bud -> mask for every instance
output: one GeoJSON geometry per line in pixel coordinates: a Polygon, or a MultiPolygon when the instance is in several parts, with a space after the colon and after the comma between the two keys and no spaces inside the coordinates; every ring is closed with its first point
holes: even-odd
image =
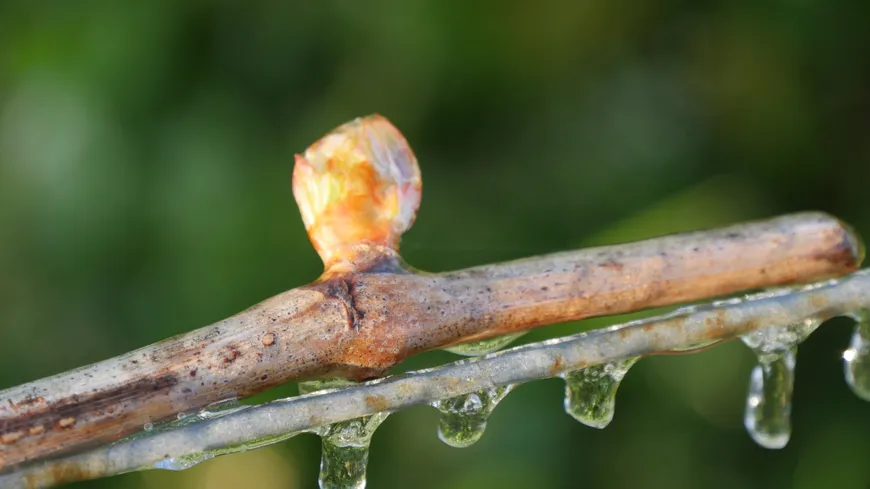
{"type": "Polygon", "coordinates": [[[363,251],[379,247],[397,252],[400,237],[413,223],[420,203],[422,186],[419,168],[415,157],[404,137],[385,117],[373,115],[346,123],[328,134],[309,147],[303,155],[297,155],[293,175],[293,192],[310,239],[327,269],[343,264],[353,264],[354,257],[363,251]]]}

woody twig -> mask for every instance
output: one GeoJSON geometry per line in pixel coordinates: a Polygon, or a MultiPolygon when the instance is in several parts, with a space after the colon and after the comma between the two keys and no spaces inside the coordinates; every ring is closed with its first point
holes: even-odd
{"type": "Polygon", "coordinates": [[[108,443],[144,427],[228,398],[246,397],[287,381],[320,378],[372,379],[384,375],[401,360],[420,352],[521,331],[559,322],[712,298],[751,289],[799,283],[843,275],[857,269],[863,254],[857,237],[837,219],[818,213],[798,214],[721,229],[669,236],[633,243],[567,252],[440,274],[421,273],[404,264],[398,252],[399,237],[412,224],[421,196],[421,179],[416,160],[403,136],[383,117],[375,116],[350,122],[321,139],[296,160],[293,187],[309,236],[325,264],[325,274],[310,284],[280,294],[223,321],[102,362],[0,392],[0,473],[42,460],[108,443]]]}

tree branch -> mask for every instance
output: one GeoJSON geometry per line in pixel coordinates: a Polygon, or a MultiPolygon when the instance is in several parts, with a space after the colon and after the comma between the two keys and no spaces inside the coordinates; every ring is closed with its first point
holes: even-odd
{"type": "Polygon", "coordinates": [[[282,293],[226,320],[105,361],[0,392],[0,473],[21,464],[113,441],[142,428],[225,399],[246,397],[288,381],[318,378],[368,379],[381,376],[400,361],[419,352],[516,332],[560,322],[711,298],[741,291],[841,275],[857,268],[861,258],[857,237],[837,219],[818,213],[805,213],[712,230],[661,237],[638,242],[554,254],[440,274],[427,274],[404,268],[395,251],[380,247],[358,248],[350,271],[329,270],[314,283],[282,293]]]}
{"type": "Polygon", "coordinates": [[[820,321],[870,307],[870,271],[864,270],[848,276],[799,288],[770,291],[743,298],[684,308],[665,316],[636,321],[604,329],[518,347],[482,357],[455,362],[432,369],[398,375],[346,388],[325,391],[240,409],[224,416],[181,425],[164,431],[158,430],[79,454],[39,463],[0,477],[0,486],[7,488],[36,488],[150,468],[181,469],[217,455],[242,451],[276,442],[316,427],[382,412],[394,411],[492,388],[552,377],[587,367],[636,357],[669,352],[729,339],[768,328],[799,323],[808,319],[820,321]]]}

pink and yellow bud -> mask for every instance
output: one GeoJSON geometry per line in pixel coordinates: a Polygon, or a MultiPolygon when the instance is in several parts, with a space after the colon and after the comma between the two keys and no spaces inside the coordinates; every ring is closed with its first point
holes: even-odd
{"type": "Polygon", "coordinates": [[[385,117],[373,115],[349,122],[329,133],[309,147],[303,155],[297,155],[293,175],[293,192],[300,210],[309,238],[328,269],[352,263],[355,256],[362,251],[381,246],[396,251],[400,237],[413,223],[420,203],[422,186],[419,168],[415,157],[404,137],[385,117]]]}

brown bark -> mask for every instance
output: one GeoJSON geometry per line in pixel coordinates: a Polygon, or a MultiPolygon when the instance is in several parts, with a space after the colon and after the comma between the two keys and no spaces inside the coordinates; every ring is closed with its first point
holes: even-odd
{"type": "Polygon", "coordinates": [[[350,270],[328,272],[314,283],[280,294],[223,321],[102,362],[0,392],[0,472],[29,462],[110,441],[141,429],[144,424],[162,421],[228,398],[248,396],[288,381],[324,377],[369,378],[379,376],[407,357],[423,351],[566,321],[705,299],[751,289],[805,282],[855,271],[862,258],[858,239],[840,221],[819,213],[807,213],[740,225],[723,229],[669,236],[638,242],[549,255],[441,274],[427,274],[406,268],[392,250],[376,246],[356,254],[350,270]]]}

